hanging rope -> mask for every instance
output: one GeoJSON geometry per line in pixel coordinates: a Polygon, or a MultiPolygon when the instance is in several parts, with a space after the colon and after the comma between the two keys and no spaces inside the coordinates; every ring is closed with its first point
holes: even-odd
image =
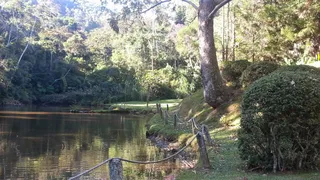
{"type": "Polygon", "coordinates": [[[188,122],[191,122],[193,127],[198,130],[199,130],[199,129],[195,120],[195,118],[191,118],[188,122]]]}
{"type": "Polygon", "coordinates": [[[92,171],[97,168],[108,162],[112,159],[114,158],[110,158],[106,160],[91,168],[73,177],[69,178],[69,180],[72,180],[77,178],[92,171]]]}
{"type": "Polygon", "coordinates": [[[97,168],[109,162],[110,160],[115,159],[119,159],[119,160],[131,163],[140,164],[148,164],[159,163],[167,160],[170,159],[179,154],[190,145],[195,140],[197,136],[200,132],[198,132],[192,139],[190,142],[185,145],[185,146],[175,153],[168,157],[160,160],[154,161],[140,161],[130,160],[122,158],[110,158],[89,169],[73,177],[69,178],[69,180],[72,180],[77,178],[92,171],[97,168]]]}

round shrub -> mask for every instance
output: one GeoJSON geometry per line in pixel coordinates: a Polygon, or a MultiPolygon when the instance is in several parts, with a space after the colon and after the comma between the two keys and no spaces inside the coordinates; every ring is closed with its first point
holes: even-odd
{"type": "Polygon", "coordinates": [[[222,76],[226,81],[231,82],[236,82],[234,83],[238,84],[240,78],[243,71],[251,64],[249,61],[245,60],[239,60],[235,61],[228,61],[224,62],[221,68],[222,72],[222,76]]]}
{"type": "Polygon", "coordinates": [[[300,71],[304,72],[308,72],[314,74],[320,75],[320,69],[312,66],[306,65],[292,65],[288,66],[283,66],[279,68],[275,71],[275,73],[280,72],[290,71],[295,72],[300,71]]]}
{"type": "Polygon", "coordinates": [[[254,82],[245,92],[243,96],[241,118],[241,128],[238,133],[239,137],[239,148],[241,158],[246,161],[248,168],[258,168],[266,170],[288,170],[317,168],[320,164],[320,76],[307,72],[301,72],[283,71],[285,72],[272,73],[254,82]]]}
{"type": "Polygon", "coordinates": [[[243,72],[240,78],[240,82],[242,86],[243,87],[247,87],[255,81],[260,78],[276,70],[276,69],[280,66],[276,64],[271,62],[266,61],[262,61],[260,62],[254,63],[247,67],[243,72]]]}

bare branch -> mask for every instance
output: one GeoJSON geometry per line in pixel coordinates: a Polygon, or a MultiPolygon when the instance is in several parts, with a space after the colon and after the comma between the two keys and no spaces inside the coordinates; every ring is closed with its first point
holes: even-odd
{"type": "Polygon", "coordinates": [[[24,49],[22,53],[19,58],[18,62],[17,63],[17,68],[18,68],[22,58],[26,51],[29,46],[29,42],[27,42],[27,44],[24,49]]]}
{"type": "Polygon", "coordinates": [[[51,86],[58,81],[61,80],[67,76],[70,71],[73,67],[72,65],[65,74],[61,77],[57,79],[55,79],[51,85],[51,86]]]}
{"type": "Polygon", "coordinates": [[[11,23],[10,25],[10,29],[9,33],[8,37],[9,35],[6,47],[8,47],[10,45],[11,41],[12,27],[11,23]]]}
{"type": "Polygon", "coordinates": [[[208,15],[207,20],[211,19],[217,12],[220,8],[221,8],[226,4],[230,2],[232,0],[225,0],[221,1],[219,0],[216,2],[221,2],[217,5],[216,6],[210,14],[208,15]]]}
{"type": "Polygon", "coordinates": [[[156,4],[141,12],[141,14],[145,13],[150,10],[156,7],[157,6],[167,2],[170,2],[172,0],[166,0],[159,2],[156,4]]]}
{"type": "Polygon", "coordinates": [[[215,3],[218,4],[222,3],[224,0],[215,0],[215,3]]]}
{"type": "Polygon", "coordinates": [[[195,8],[198,12],[198,6],[192,2],[188,0],[182,0],[182,1],[187,3],[192,6],[194,7],[192,8],[195,8]]]}
{"type": "Polygon", "coordinates": [[[196,15],[192,17],[193,18],[186,23],[190,23],[194,21],[198,16],[196,15]]]}
{"type": "Polygon", "coordinates": [[[24,55],[26,51],[29,46],[31,40],[30,39],[33,35],[34,28],[36,23],[36,19],[32,27],[29,37],[29,39],[26,46],[25,47],[21,55],[20,56],[19,60],[18,60],[16,68],[18,68],[23,56],[24,55]]]}

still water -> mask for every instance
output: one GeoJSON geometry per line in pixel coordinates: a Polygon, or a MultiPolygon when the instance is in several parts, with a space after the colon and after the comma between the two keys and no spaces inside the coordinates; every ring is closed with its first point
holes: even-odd
{"type": "MultiPolygon", "coordinates": [[[[0,179],[35,179],[43,180],[50,179],[54,180],[59,179],[67,179],[111,157],[121,157],[134,160],[157,160],[164,158],[164,153],[150,143],[145,136],[146,131],[145,126],[147,118],[140,116],[109,114],[77,114],[67,112],[67,109],[55,108],[4,108],[0,110],[0,179]]],[[[178,161],[173,160],[161,164],[141,165],[123,163],[125,179],[163,179],[163,177],[173,172],[179,165],[178,161]]],[[[108,169],[108,165],[104,165],[80,179],[109,179],[108,169]]]]}

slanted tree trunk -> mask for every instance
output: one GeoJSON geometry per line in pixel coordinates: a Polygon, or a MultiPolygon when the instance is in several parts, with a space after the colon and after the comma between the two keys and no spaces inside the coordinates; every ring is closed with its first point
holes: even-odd
{"type": "Polygon", "coordinates": [[[199,45],[202,81],[204,90],[204,98],[207,103],[212,107],[216,107],[220,105],[228,99],[228,94],[224,83],[220,73],[217,60],[215,44],[214,45],[213,24],[213,17],[209,17],[210,14],[214,9],[217,5],[217,2],[212,0],[200,0],[199,7],[199,12],[198,16],[199,22],[199,45]]]}

